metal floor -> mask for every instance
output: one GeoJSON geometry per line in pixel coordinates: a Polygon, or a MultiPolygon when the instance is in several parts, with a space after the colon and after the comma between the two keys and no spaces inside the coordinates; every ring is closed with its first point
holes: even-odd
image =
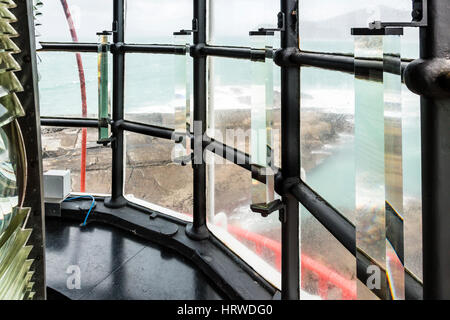
{"type": "Polygon", "coordinates": [[[80,228],[77,222],[54,219],[46,220],[46,268],[47,286],[71,299],[102,300],[173,300],[184,299],[188,300],[223,299],[222,295],[204,275],[201,271],[197,270],[193,264],[177,254],[160,246],[140,239],[113,227],[93,223],[84,228],[80,228]],[[76,283],[75,278],[78,273],[80,281],[80,289],[69,289],[76,283]]]}

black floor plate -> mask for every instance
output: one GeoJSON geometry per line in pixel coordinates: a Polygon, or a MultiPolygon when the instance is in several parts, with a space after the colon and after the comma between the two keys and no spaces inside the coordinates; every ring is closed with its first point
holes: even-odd
{"type": "Polygon", "coordinates": [[[71,299],[122,300],[134,299],[141,300],[172,300],[184,299],[188,300],[223,299],[222,295],[206,277],[189,261],[172,251],[142,240],[114,227],[106,226],[94,223],[82,228],[75,222],[56,219],[46,219],[46,266],[47,286],[63,294],[71,299]],[[76,289],[79,283],[80,289],[76,289]]]}

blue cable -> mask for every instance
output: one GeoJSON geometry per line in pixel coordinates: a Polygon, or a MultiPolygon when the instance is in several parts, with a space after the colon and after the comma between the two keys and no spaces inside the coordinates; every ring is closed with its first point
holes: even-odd
{"type": "Polygon", "coordinates": [[[68,198],[63,201],[70,201],[83,198],[91,198],[92,200],[92,202],[89,210],[88,211],[84,221],[82,225],[83,226],[85,226],[88,218],[95,204],[95,198],[91,195],[83,195],[85,196],[80,196],[68,198]]]}

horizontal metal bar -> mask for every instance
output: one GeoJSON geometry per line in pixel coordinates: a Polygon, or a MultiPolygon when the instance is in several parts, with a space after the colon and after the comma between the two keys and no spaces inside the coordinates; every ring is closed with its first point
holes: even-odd
{"type": "Polygon", "coordinates": [[[41,122],[41,126],[64,127],[94,128],[98,128],[98,121],[97,119],[87,118],[63,118],[45,117],[41,117],[40,120],[41,122]]]}
{"type": "Polygon", "coordinates": [[[52,51],[75,52],[97,52],[98,50],[98,44],[96,43],[84,43],[64,42],[40,42],[42,48],[37,51],[52,51]]]}
{"type": "Polygon", "coordinates": [[[246,47],[233,47],[215,46],[207,45],[201,49],[202,53],[208,56],[213,56],[229,58],[245,59],[254,60],[265,60],[265,49],[254,49],[246,47]]]}
{"type": "Polygon", "coordinates": [[[143,53],[164,54],[168,54],[185,55],[185,46],[177,45],[155,44],[125,44],[122,46],[122,50],[127,53],[143,53]]]}
{"type": "MultiPolygon", "coordinates": [[[[130,53],[142,53],[165,54],[177,54],[181,55],[185,54],[185,47],[181,46],[165,44],[123,44],[120,48],[122,51],[130,53]]],[[[98,52],[98,43],[85,43],[63,42],[41,42],[42,49],[38,51],[55,51],[78,52],[98,52]]]]}
{"type": "MultiPolygon", "coordinates": [[[[290,62],[302,67],[315,67],[324,69],[344,72],[354,74],[355,64],[354,56],[342,54],[330,53],[299,51],[290,55],[290,62]]],[[[201,48],[201,54],[208,56],[213,56],[227,58],[246,59],[254,61],[260,61],[265,59],[265,53],[264,49],[257,49],[246,47],[229,47],[207,45],[201,48]]],[[[120,47],[124,52],[129,53],[171,54],[184,55],[185,51],[183,46],[170,45],[166,44],[125,44],[120,47]]],[[[38,51],[89,52],[98,52],[98,47],[97,43],[41,42],[42,49],[38,51]]],[[[370,70],[383,71],[383,60],[369,60],[364,61],[358,60],[360,70],[367,70],[367,75],[371,74],[370,70]]],[[[401,64],[401,71],[403,79],[403,72],[411,60],[403,60],[401,64]]],[[[393,70],[390,72],[397,72],[393,70]]]]}
{"type": "MultiPolygon", "coordinates": [[[[339,71],[354,74],[355,66],[355,59],[353,56],[349,55],[330,53],[309,52],[303,51],[298,51],[290,55],[290,62],[296,64],[300,67],[302,66],[323,68],[323,69],[339,71]]],[[[358,67],[362,70],[367,70],[367,75],[369,75],[371,70],[383,71],[383,60],[362,60],[358,59],[358,67]]],[[[407,66],[410,60],[402,60],[401,67],[401,73],[403,79],[403,73],[407,66]]],[[[387,71],[395,74],[396,70],[387,70],[387,71]]]]}
{"type": "MultiPolygon", "coordinates": [[[[255,60],[261,60],[265,58],[265,53],[264,49],[254,49],[246,47],[232,47],[212,46],[206,45],[201,49],[201,53],[208,56],[215,56],[229,58],[233,58],[255,60]]],[[[185,54],[184,46],[179,45],[159,44],[123,44],[120,49],[127,53],[142,53],[165,54],[185,54]]],[[[81,52],[98,52],[98,43],[85,43],[63,42],[40,42],[42,48],[38,51],[58,51],[81,52]]]]}
{"type": "Polygon", "coordinates": [[[112,125],[123,130],[140,134],[152,136],[158,138],[170,140],[175,139],[176,141],[174,134],[174,130],[172,129],[151,125],[134,122],[124,120],[120,120],[116,123],[112,125]]]}

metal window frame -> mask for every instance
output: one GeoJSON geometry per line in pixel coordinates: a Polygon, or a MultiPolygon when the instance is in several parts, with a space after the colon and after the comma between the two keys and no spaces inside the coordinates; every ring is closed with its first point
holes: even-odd
{"type": "MultiPolygon", "coordinates": [[[[298,43],[299,33],[297,16],[298,0],[280,0],[281,11],[286,15],[286,28],[281,33],[281,47],[275,54],[274,60],[281,69],[282,123],[282,172],[277,176],[276,191],[283,196],[287,219],[282,225],[282,299],[298,299],[300,287],[299,270],[299,201],[357,258],[357,267],[361,268],[371,263],[370,258],[357,250],[355,242],[355,226],[300,179],[300,67],[315,67],[350,73],[354,73],[354,58],[350,55],[300,51],[298,43]]],[[[449,106],[449,98],[430,97],[422,99],[422,131],[424,223],[424,298],[450,298],[449,258],[450,246],[446,229],[450,224],[448,212],[449,204],[445,192],[450,190],[450,179],[439,179],[440,175],[450,176],[450,168],[442,164],[450,162],[448,149],[449,127],[444,124],[449,106]],[[438,239],[432,234],[436,231],[445,239],[438,239]],[[447,147],[438,148],[447,142],[447,147]],[[443,165],[436,166],[434,160],[443,165]]],[[[112,189],[111,198],[105,202],[112,207],[121,207],[127,204],[123,194],[123,132],[128,131],[168,139],[172,137],[172,129],[132,122],[125,120],[123,94],[125,54],[137,52],[155,54],[185,54],[181,46],[161,44],[127,44],[124,40],[124,0],[114,0],[114,25],[116,30],[111,48],[114,72],[113,83],[113,126],[112,189]]],[[[250,48],[207,45],[206,38],[207,0],[193,0],[194,18],[198,20],[198,27],[191,50],[194,63],[194,119],[203,122],[201,133],[206,132],[206,57],[211,56],[240,59],[259,60],[264,59],[264,50],[250,48]]],[[[442,41],[450,23],[446,17],[450,16],[450,9],[444,0],[429,0],[429,27],[421,27],[421,55],[423,59],[448,58],[450,40],[442,41]]],[[[188,235],[197,240],[208,238],[206,223],[206,177],[205,164],[194,165],[194,222],[188,229],[188,235]]],[[[43,42],[41,51],[97,52],[97,44],[84,43],[43,42]]],[[[235,163],[250,171],[250,156],[213,139],[207,139],[200,145],[204,149],[212,142],[216,148],[209,148],[221,156],[223,149],[234,154],[235,163]]],[[[76,119],[41,117],[41,124],[48,126],[77,127],[97,127],[97,119],[76,119]]],[[[406,270],[405,282],[407,299],[422,299],[422,284],[412,273],[406,270]]],[[[382,61],[367,61],[367,70],[380,69],[382,61]]],[[[401,62],[403,71],[413,64],[407,59],[401,62]]]]}

